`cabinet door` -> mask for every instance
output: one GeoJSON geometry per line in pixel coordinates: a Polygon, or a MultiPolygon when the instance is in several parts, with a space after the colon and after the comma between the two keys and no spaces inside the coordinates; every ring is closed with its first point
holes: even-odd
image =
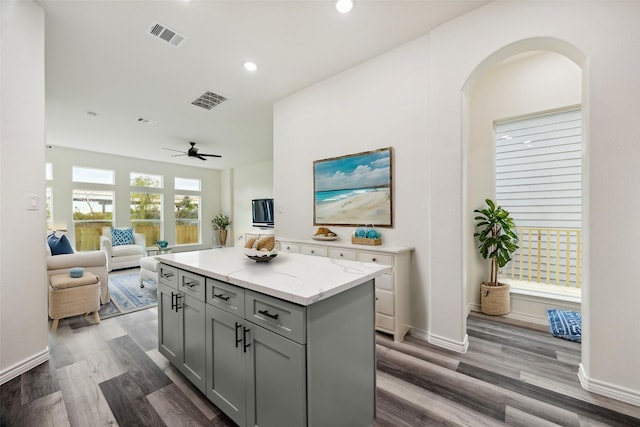
{"type": "Polygon", "coordinates": [[[158,345],[160,353],[164,355],[173,365],[178,366],[182,358],[181,333],[181,324],[180,319],[181,315],[176,309],[176,301],[180,302],[178,296],[179,292],[175,289],[160,282],[157,288],[158,314],[158,345]]]}
{"type": "Polygon", "coordinates": [[[206,349],[207,385],[206,394],[209,399],[234,421],[240,426],[244,426],[246,421],[246,355],[243,338],[245,322],[239,317],[212,305],[206,305],[206,349]]]}
{"type": "Polygon", "coordinates": [[[250,366],[247,379],[247,425],[263,427],[301,426],[307,425],[306,372],[305,346],[292,341],[256,325],[247,322],[250,326],[249,337],[250,366]]]}
{"type": "Polygon", "coordinates": [[[182,297],[179,311],[181,320],[182,344],[183,349],[180,367],[183,374],[197,387],[204,393],[206,389],[205,364],[205,344],[203,337],[205,334],[205,303],[189,295],[182,294],[182,297]]]}

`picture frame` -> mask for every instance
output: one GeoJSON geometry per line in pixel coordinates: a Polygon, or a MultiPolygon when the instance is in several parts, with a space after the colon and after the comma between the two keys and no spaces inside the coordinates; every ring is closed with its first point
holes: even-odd
{"type": "Polygon", "coordinates": [[[393,227],[393,148],[389,147],[374,150],[319,160],[313,161],[314,201],[314,225],[393,227]]]}

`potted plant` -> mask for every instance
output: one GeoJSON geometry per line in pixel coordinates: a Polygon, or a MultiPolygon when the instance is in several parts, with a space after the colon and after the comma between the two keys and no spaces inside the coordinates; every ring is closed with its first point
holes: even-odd
{"type": "Polygon", "coordinates": [[[481,282],[481,309],[483,313],[493,315],[502,315],[510,312],[509,284],[498,283],[498,271],[512,259],[512,254],[517,250],[518,237],[515,231],[515,224],[509,212],[490,199],[486,199],[486,208],[473,210],[477,215],[474,219],[476,223],[476,231],[473,236],[478,238],[479,244],[478,248],[482,258],[491,260],[490,278],[488,282],[481,282]]]}
{"type": "Polygon", "coordinates": [[[225,215],[226,214],[218,213],[212,220],[213,227],[217,234],[218,240],[221,246],[225,246],[227,237],[227,228],[231,223],[229,216],[225,215]]]}

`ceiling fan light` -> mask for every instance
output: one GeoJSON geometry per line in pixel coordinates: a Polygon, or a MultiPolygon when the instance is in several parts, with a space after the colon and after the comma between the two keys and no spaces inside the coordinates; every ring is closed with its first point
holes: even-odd
{"type": "Polygon", "coordinates": [[[352,10],[353,6],[353,0],[337,0],[335,6],[338,12],[344,14],[348,13],[352,10]]]}

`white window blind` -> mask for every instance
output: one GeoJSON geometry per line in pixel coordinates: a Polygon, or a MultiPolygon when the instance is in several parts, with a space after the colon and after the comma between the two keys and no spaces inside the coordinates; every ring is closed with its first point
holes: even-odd
{"type": "Polygon", "coordinates": [[[518,227],[536,227],[581,228],[582,154],[582,119],[580,110],[574,110],[495,124],[496,145],[496,199],[500,205],[510,211],[518,227]]]}
{"type": "Polygon", "coordinates": [[[569,286],[580,286],[580,235],[582,223],[582,117],[581,110],[575,109],[510,121],[495,123],[496,165],[496,202],[511,213],[520,234],[520,247],[509,266],[501,274],[529,281],[569,286]]]}

